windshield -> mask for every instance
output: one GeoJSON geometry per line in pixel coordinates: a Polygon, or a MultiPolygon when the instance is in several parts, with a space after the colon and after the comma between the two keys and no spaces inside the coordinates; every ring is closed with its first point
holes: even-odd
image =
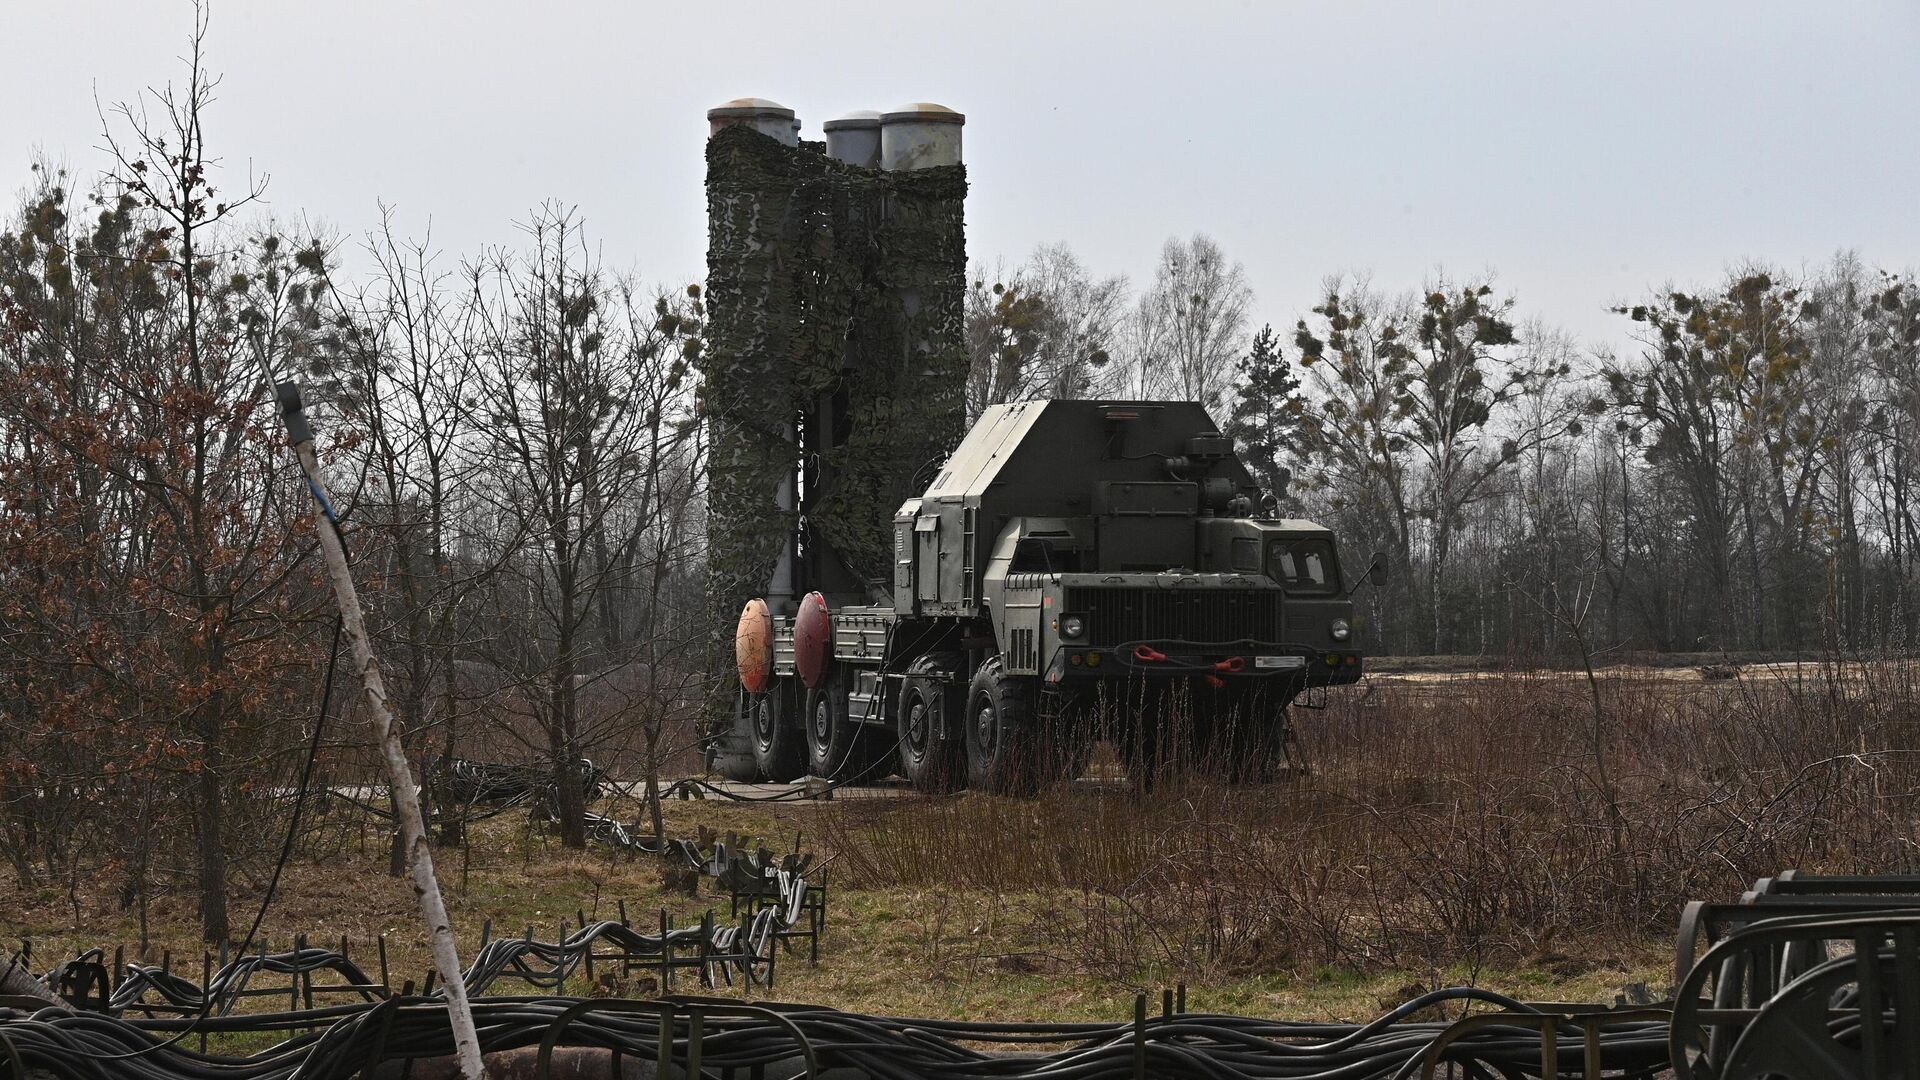
{"type": "Polygon", "coordinates": [[[1339,584],[1331,541],[1324,538],[1273,539],[1267,543],[1267,574],[1292,592],[1311,594],[1316,593],[1325,594],[1337,591],[1339,584]]]}

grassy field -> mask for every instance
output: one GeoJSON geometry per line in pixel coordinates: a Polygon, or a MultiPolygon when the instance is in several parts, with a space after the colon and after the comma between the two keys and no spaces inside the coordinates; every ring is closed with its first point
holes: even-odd
{"type": "MultiPolygon", "coordinates": [[[[843,857],[830,861],[828,927],[818,966],[797,955],[782,961],[774,996],[874,1012],[951,1017],[1116,1018],[1129,1014],[1132,993],[1188,981],[1193,1007],[1262,1015],[1358,1020],[1398,1002],[1410,987],[1469,982],[1532,998],[1606,1000],[1625,983],[1660,979],[1661,941],[1626,939],[1588,958],[1547,950],[1478,968],[1469,960],[1410,971],[1388,966],[1315,963],[1276,966],[1187,964],[1149,947],[1131,964],[1115,957],[1111,914],[1089,906],[1086,891],[1038,882],[1009,888],[928,880],[910,884],[864,882],[843,857]]],[[[458,848],[436,853],[457,930],[469,955],[488,920],[496,935],[525,933],[552,941],[563,921],[617,917],[620,900],[643,931],[653,926],[663,906],[681,924],[712,908],[727,916],[726,896],[668,891],[660,861],[599,848],[569,853],[548,833],[515,814],[477,826],[466,866],[458,848]]],[[[290,866],[260,934],[272,950],[287,948],[296,934],[335,948],[345,935],[356,961],[377,975],[375,939],[386,933],[392,980],[422,979],[431,962],[406,880],[389,877],[379,838],[370,835],[367,852],[352,850],[290,866]]],[[[669,830],[691,836],[701,827],[765,837],[769,845],[791,847],[797,832],[808,849],[833,853],[821,836],[871,829],[876,818],[926,811],[891,800],[869,804],[780,804],[772,809],[717,801],[669,803],[669,830]]],[[[46,887],[6,905],[8,937],[30,939],[41,961],[88,947],[121,945],[137,956],[141,928],[112,898],[46,887]]],[[[202,956],[191,895],[155,902],[146,955],[153,963],[170,951],[175,968],[198,982],[202,956]]],[[[937,812],[975,814],[990,798],[963,796],[941,805],[937,812]]],[[[237,888],[235,912],[251,917],[259,893],[237,888]]],[[[988,815],[1040,813],[1045,803],[989,808],[988,815]]],[[[697,993],[684,975],[675,989],[697,993]]],[[[571,990],[591,993],[584,977],[571,990]]]]}
{"type": "MultiPolygon", "coordinates": [[[[1904,668],[1828,679],[1734,678],[1693,683],[1684,694],[1630,680],[1603,679],[1597,701],[1583,681],[1535,673],[1480,676],[1448,690],[1383,682],[1299,719],[1311,771],[1270,786],[1238,788],[1199,774],[1142,790],[1124,783],[1061,785],[1030,801],[972,795],[802,803],[669,802],[669,833],[735,832],[819,854],[832,890],[821,963],[783,962],[774,996],[874,1012],[978,1018],[1120,1018],[1135,991],[1188,983],[1191,1008],[1294,1018],[1364,1020],[1425,987],[1469,983],[1531,999],[1607,1002],[1632,983],[1666,989],[1676,912],[1687,898],[1732,899],[1751,878],[1783,869],[1876,871],[1913,867],[1920,776],[1914,687],[1904,668]]],[[[726,898],[669,891],[659,861],[599,846],[572,852],[517,810],[474,827],[469,845],[436,852],[462,944],[470,953],[488,919],[498,934],[558,935],[561,921],[613,917],[621,900],[644,930],[665,906],[683,923],[726,898]]],[[[385,838],[335,807],[289,872],[262,930],[273,950],[304,932],[315,945],[351,940],[356,961],[374,967],[373,939],[385,932],[394,982],[423,976],[429,962],[405,881],[387,876],[385,838]]],[[[109,887],[76,883],[19,892],[0,909],[0,931],[33,941],[39,963],[82,947],[137,944],[141,927],[109,887]]],[[[177,966],[197,981],[201,957],[191,892],[159,897],[150,911],[148,958],[171,948],[177,966]]],[[[258,882],[238,881],[233,900],[240,929],[258,902],[258,882]]],[[[634,821],[636,803],[599,807],[634,821]]]]}

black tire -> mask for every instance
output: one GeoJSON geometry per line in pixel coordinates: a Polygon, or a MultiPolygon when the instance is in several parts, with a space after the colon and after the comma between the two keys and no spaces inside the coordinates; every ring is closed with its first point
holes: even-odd
{"type": "Polygon", "coordinates": [[[1275,778],[1279,748],[1276,731],[1258,718],[1225,713],[1210,722],[1200,764],[1209,773],[1232,785],[1259,785],[1269,783],[1275,778]]]}
{"type": "Polygon", "coordinates": [[[768,692],[750,698],[748,714],[753,746],[753,756],[760,773],[770,782],[789,782],[805,776],[809,767],[808,749],[797,706],[796,680],[776,677],[768,692]]]}
{"type": "Polygon", "coordinates": [[[807,708],[804,723],[809,772],[816,778],[845,781],[861,775],[865,762],[860,752],[859,726],[849,717],[847,692],[832,680],[826,685],[806,693],[807,708]]]}
{"type": "Polygon", "coordinates": [[[1034,678],[1006,675],[1001,658],[995,657],[980,665],[970,682],[963,727],[969,786],[975,790],[1024,795],[1036,792],[1042,779],[1040,741],[1034,706],[1034,678]]]}
{"type": "Polygon", "coordinates": [[[1272,783],[1280,776],[1290,737],[1290,717],[1284,705],[1276,707],[1266,695],[1256,694],[1236,700],[1216,701],[1202,711],[1201,730],[1203,734],[1200,763],[1207,772],[1235,785],[1258,785],[1272,783]]]}
{"type": "Polygon", "coordinates": [[[920,790],[941,793],[954,791],[966,776],[967,768],[963,744],[957,736],[962,722],[962,693],[930,673],[910,675],[903,683],[896,712],[898,732],[897,760],[900,774],[920,790]]]}

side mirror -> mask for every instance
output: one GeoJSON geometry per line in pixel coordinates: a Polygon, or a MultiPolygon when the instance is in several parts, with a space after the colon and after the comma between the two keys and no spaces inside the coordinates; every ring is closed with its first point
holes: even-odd
{"type": "Polygon", "coordinates": [[[1361,586],[1372,580],[1377,588],[1381,580],[1385,578],[1389,569],[1388,554],[1383,551],[1375,551],[1371,556],[1368,568],[1352,585],[1345,594],[1349,598],[1355,594],[1361,586]]]}

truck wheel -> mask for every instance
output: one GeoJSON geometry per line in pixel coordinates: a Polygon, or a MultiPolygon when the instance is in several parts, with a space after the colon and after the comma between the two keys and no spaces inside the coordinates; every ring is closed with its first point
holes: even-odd
{"type": "Polygon", "coordinates": [[[959,727],[955,706],[959,693],[941,686],[934,677],[909,676],[903,683],[897,710],[898,722],[898,761],[901,774],[918,789],[939,793],[951,792],[965,779],[966,765],[962,745],[952,737],[959,727]]]}
{"type": "Polygon", "coordinates": [[[1271,783],[1277,778],[1289,733],[1286,711],[1280,710],[1277,715],[1256,704],[1238,709],[1221,709],[1206,719],[1201,765],[1204,770],[1234,785],[1259,785],[1271,783]]]}
{"type": "Polygon", "coordinates": [[[1201,764],[1204,771],[1232,785],[1263,785],[1271,782],[1275,774],[1276,748],[1268,734],[1246,725],[1232,725],[1212,732],[1206,744],[1201,764]]]}
{"type": "Polygon", "coordinates": [[[761,774],[772,782],[790,782],[806,775],[809,766],[807,746],[795,705],[793,679],[776,677],[767,692],[753,696],[750,715],[754,759],[761,774]]]}
{"type": "Polygon", "coordinates": [[[1114,732],[1116,747],[1130,783],[1140,792],[1149,792],[1177,771],[1177,761],[1164,757],[1169,751],[1167,735],[1162,729],[1162,718],[1157,715],[1136,713],[1130,716],[1123,714],[1114,732]]]}
{"type": "Polygon", "coordinates": [[[995,793],[1032,794],[1041,782],[1038,747],[1040,733],[1036,730],[1032,678],[1006,675],[1001,659],[994,657],[982,664],[971,680],[963,723],[969,787],[995,793]]]}
{"type": "Polygon", "coordinates": [[[834,780],[850,780],[861,773],[862,760],[859,754],[858,726],[849,718],[847,693],[830,683],[820,688],[809,690],[806,697],[805,737],[810,775],[818,778],[834,780]]]}

